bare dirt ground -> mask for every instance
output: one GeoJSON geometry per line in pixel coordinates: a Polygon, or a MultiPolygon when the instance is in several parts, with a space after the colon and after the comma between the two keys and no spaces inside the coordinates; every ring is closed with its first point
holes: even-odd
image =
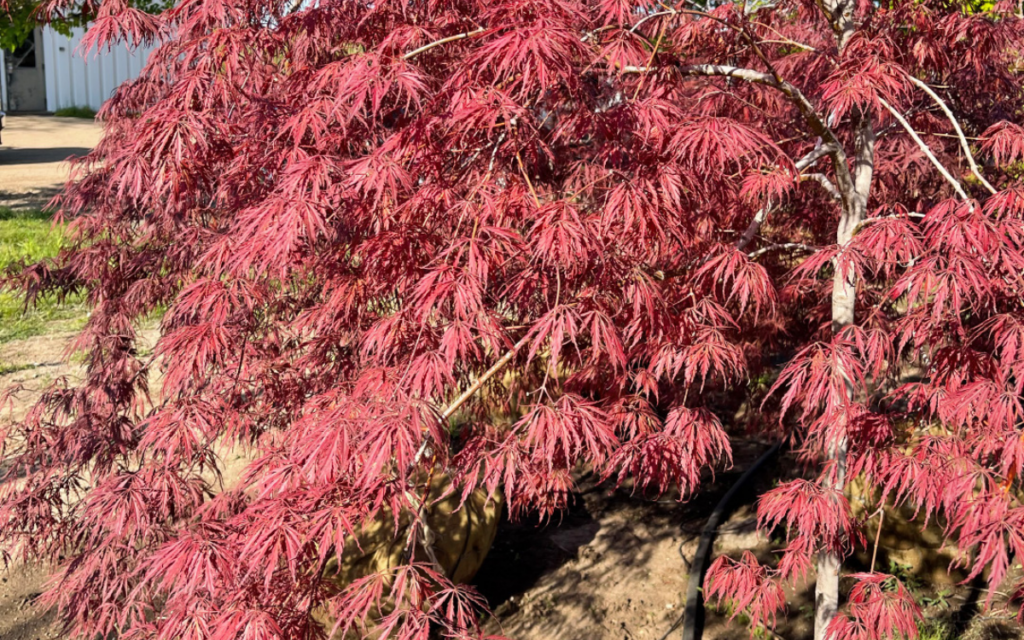
{"type": "MultiPolygon", "coordinates": [[[[43,590],[47,575],[46,567],[16,563],[4,570],[0,569],[0,640],[39,640],[59,638],[59,629],[52,614],[35,605],[34,600],[43,590]]],[[[20,366],[32,366],[0,377],[0,390],[19,385],[23,387],[12,406],[3,408],[6,417],[8,410],[14,418],[22,417],[47,383],[59,376],[68,376],[72,380],[80,376],[78,368],[63,361],[63,351],[72,334],[53,334],[0,344],[5,360],[20,366]]]]}
{"type": "MultiPolygon", "coordinates": [[[[583,476],[574,504],[562,518],[541,527],[535,522],[503,523],[496,541],[476,580],[478,588],[487,596],[496,616],[492,630],[520,640],[546,640],[550,638],[591,638],[635,640],[658,640],[671,630],[670,637],[680,637],[681,630],[673,627],[682,614],[689,570],[705,520],[731,485],[769,445],[750,441],[734,442],[736,467],[707,479],[702,491],[683,504],[672,495],[650,500],[632,492],[595,483],[593,477],[583,476]]],[[[768,488],[781,467],[776,463],[767,465],[759,476],[737,496],[730,519],[720,527],[714,554],[768,547],[767,541],[757,535],[751,506],[759,493],[768,488]]],[[[740,625],[728,625],[709,614],[704,638],[749,638],[749,632],[740,625]]],[[[779,631],[786,637],[801,638],[809,628],[799,620],[779,631]]]]}
{"type": "Polygon", "coordinates": [[[85,155],[98,143],[101,133],[101,126],[93,120],[33,115],[7,115],[0,139],[0,205],[18,209],[41,209],[59,191],[68,175],[67,157],[85,155]]]}
{"type": "MultiPolygon", "coordinates": [[[[678,640],[682,634],[680,622],[689,570],[705,520],[722,496],[766,446],[757,442],[735,442],[736,467],[710,479],[699,494],[683,505],[668,497],[655,501],[597,486],[585,477],[574,505],[562,519],[541,527],[536,522],[502,523],[495,543],[475,582],[487,599],[495,615],[486,625],[487,631],[519,640],[582,639],[593,640],[678,640]]],[[[925,608],[921,640],[1024,640],[1024,631],[1009,612],[999,610],[983,611],[984,580],[977,580],[970,585],[935,585],[918,578],[914,567],[902,578],[925,608]]],[[[710,560],[721,555],[736,557],[749,549],[764,563],[783,545],[756,532],[755,499],[777,480],[791,478],[798,467],[791,457],[783,456],[763,468],[758,477],[738,495],[730,516],[720,527],[710,560]]],[[[788,610],[773,633],[752,636],[743,619],[730,619],[731,613],[706,605],[702,640],[807,640],[813,636],[813,574],[810,581],[787,589],[788,610]]],[[[868,570],[852,557],[844,568],[850,572],[868,570]]]]}

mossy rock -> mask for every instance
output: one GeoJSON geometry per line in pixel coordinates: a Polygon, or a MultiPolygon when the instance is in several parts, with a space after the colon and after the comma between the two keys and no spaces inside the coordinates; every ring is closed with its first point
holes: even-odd
{"type": "MultiPolygon", "coordinates": [[[[937,586],[947,586],[959,583],[967,577],[966,572],[949,568],[957,553],[955,546],[946,543],[943,526],[933,518],[923,527],[923,513],[915,517],[915,508],[906,504],[897,507],[890,502],[883,508],[884,518],[878,544],[879,548],[876,570],[888,571],[891,561],[909,568],[908,572],[918,579],[937,586]]],[[[859,478],[849,483],[847,491],[853,515],[862,519],[866,514],[866,505],[877,505],[877,495],[866,496],[864,482],[859,478]]],[[[875,515],[867,519],[863,532],[867,541],[867,550],[856,554],[855,559],[866,567],[870,566],[875,537],[878,532],[879,516],[875,515]]],[[[871,506],[872,512],[878,507],[871,506]]]]}
{"type": "MultiPolygon", "coordinates": [[[[490,496],[483,488],[474,490],[461,505],[461,490],[452,490],[450,475],[437,473],[431,481],[424,518],[435,537],[430,546],[433,556],[448,579],[456,583],[466,583],[473,579],[482,564],[495,539],[504,500],[499,491],[490,496]]],[[[385,573],[408,562],[405,556],[412,514],[403,511],[396,520],[391,511],[383,510],[374,520],[362,528],[356,539],[348,539],[339,563],[337,556],[332,556],[325,566],[324,576],[339,592],[358,579],[374,573],[385,573]]],[[[419,542],[413,551],[414,561],[430,563],[432,559],[419,542]]],[[[315,616],[329,631],[335,622],[325,611],[315,616]]],[[[336,635],[334,640],[341,640],[341,635],[336,635]]]]}

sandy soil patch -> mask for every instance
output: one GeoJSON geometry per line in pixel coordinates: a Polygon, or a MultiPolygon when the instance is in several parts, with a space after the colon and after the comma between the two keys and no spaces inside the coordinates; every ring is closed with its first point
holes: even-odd
{"type": "Polygon", "coordinates": [[[69,167],[67,157],[86,155],[99,141],[102,131],[101,125],[93,120],[33,115],[7,115],[5,121],[0,148],[0,205],[18,209],[30,208],[34,209],[43,208],[50,199],[58,193],[68,176],[69,167]]]}

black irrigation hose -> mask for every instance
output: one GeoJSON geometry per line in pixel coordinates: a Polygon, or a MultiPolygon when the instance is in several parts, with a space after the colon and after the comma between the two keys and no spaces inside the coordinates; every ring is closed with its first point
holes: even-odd
{"type": "Polygon", "coordinates": [[[703,622],[704,612],[701,587],[709,561],[713,541],[718,531],[719,523],[724,516],[731,502],[742,487],[758,472],[760,468],[780,450],[781,442],[773,445],[753,463],[735,483],[715,507],[703,529],[698,546],[689,567],[689,578],[684,611],[661,640],[664,640],[683,623],[682,640],[699,640],[698,621],[703,622]]]}

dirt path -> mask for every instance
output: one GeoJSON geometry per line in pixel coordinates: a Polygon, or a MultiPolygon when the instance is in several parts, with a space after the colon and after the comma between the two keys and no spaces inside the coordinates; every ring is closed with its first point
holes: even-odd
{"type": "Polygon", "coordinates": [[[89,152],[99,141],[102,127],[93,120],[32,115],[7,115],[5,120],[0,149],[0,205],[17,209],[42,209],[50,199],[58,193],[67,177],[69,166],[65,160],[70,156],[80,156],[89,152]]]}

